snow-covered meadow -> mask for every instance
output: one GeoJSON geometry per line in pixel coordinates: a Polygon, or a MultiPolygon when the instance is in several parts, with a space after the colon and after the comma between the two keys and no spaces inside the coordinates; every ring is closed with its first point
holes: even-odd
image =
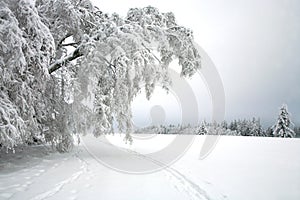
{"type": "MultiPolygon", "coordinates": [[[[201,6],[215,17],[196,17],[195,13],[202,13],[191,3],[193,10],[175,9],[172,13],[172,4],[156,7],[130,2],[133,7],[128,9],[127,14],[115,13],[115,7],[122,5],[109,1],[111,10],[107,13],[103,2],[96,6],[96,0],[0,0],[0,199],[29,199],[33,200],[54,199],[101,199],[105,200],[184,199],[201,200],[214,199],[276,199],[300,200],[300,140],[288,137],[297,137],[300,132],[299,123],[299,94],[291,89],[299,84],[299,48],[294,47],[299,31],[295,28],[299,24],[298,5],[280,5],[272,2],[264,6],[259,2],[250,10],[248,4],[240,3],[229,4],[226,12],[216,9],[227,6],[201,6]],[[180,117],[160,106],[161,100],[150,109],[151,120],[143,104],[136,118],[144,117],[154,134],[146,135],[144,129],[138,134],[133,134],[135,128],[133,106],[135,98],[144,91],[147,102],[158,86],[171,92],[178,101],[180,117]],[[212,103],[212,123],[202,122],[199,127],[200,118],[208,119],[196,102],[204,102],[196,81],[185,81],[195,75],[202,78],[212,103]],[[285,104],[281,107],[275,123],[265,131],[261,125],[273,119],[271,107],[282,102],[290,103],[294,117],[289,112],[285,104]],[[200,159],[201,148],[207,149],[206,137],[218,137],[219,142],[205,159],[200,159]],[[253,119],[234,120],[229,125],[225,120],[225,106],[230,112],[226,113],[227,118],[261,116],[253,119]],[[168,116],[173,115],[176,126],[166,126],[168,116]],[[271,136],[275,138],[228,136],[224,135],[271,136]],[[208,54],[197,43],[196,39],[207,48],[208,54]],[[124,134],[109,135],[117,129],[124,134]],[[216,61],[218,69],[209,57],[208,52],[216,61]],[[174,62],[179,67],[177,71],[172,69],[174,62]],[[82,140],[76,147],[74,138],[82,140]],[[237,4],[243,5],[246,10],[238,9],[237,4]],[[201,29],[197,23],[206,24],[201,29]],[[274,12],[267,14],[261,9],[274,12]]],[[[166,100],[170,110],[175,110],[175,105],[166,100]]]]}
{"type": "MultiPolygon", "coordinates": [[[[212,153],[203,160],[199,160],[199,153],[206,136],[196,136],[193,143],[183,156],[172,165],[164,166],[161,170],[151,173],[134,174],[121,172],[104,165],[101,161],[132,162],[138,164],[141,159],[151,165],[164,165],[160,162],[157,162],[146,154],[156,151],[168,145],[175,137],[174,135],[154,135],[151,139],[145,140],[135,139],[132,145],[125,144],[123,140],[124,136],[116,134],[115,136],[105,136],[110,143],[104,142],[104,136],[95,140],[88,136],[82,139],[82,144],[74,148],[72,152],[61,154],[54,152],[47,146],[16,148],[16,154],[1,152],[0,171],[0,199],[103,199],[107,200],[116,199],[227,199],[235,200],[246,199],[281,199],[298,200],[300,196],[300,139],[226,136],[221,136],[212,153]],[[117,148],[123,151],[113,151],[117,148]]],[[[177,137],[187,137],[186,135],[176,136],[177,137]]]]}

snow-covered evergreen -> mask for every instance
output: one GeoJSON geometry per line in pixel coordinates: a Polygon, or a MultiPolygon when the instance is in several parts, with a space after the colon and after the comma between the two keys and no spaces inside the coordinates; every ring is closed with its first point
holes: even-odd
{"type": "Polygon", "coordinates": [[[281,108],[280,109],[278,118],[277,122],[273,127],[273,135],[276,137],[295,137],[296,134],[295,134],[294,130],[290,128],[290,126],[292,123],[290,119],[290,114],[289,114],[287,105],[283,104],[281,108]]]}
{"type": "Polygon", "coordinates": [[[206,125],[206,123],[204,122],[202,122],[199,128],[198,133],[200,135],[207,135],[208,131],[206,125]]]}

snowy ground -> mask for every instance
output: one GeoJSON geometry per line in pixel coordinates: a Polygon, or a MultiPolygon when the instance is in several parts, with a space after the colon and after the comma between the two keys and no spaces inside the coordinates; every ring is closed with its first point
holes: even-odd
{"type": "MultiPolygon", "coordinates": [[[[166,146],[176,136],[172,135],[158,135],[150,140],[135,140],[132,146],[126,145],[122,141],[123,136],[116,135],[107,137],[110,142],[118,146],[123,151],[115,151],[115,146],[108,144],[101,138],[95,140],[90,137],[83,138],[83,144],[66,154],[55,153],[45,146],[18,148],[16,154],[12,155],[0,151],[0,199],[101,199],[105,200],[126,199],[134,200],[155,199],[218,199],[245,200],[249,199],[264,200],[269,199],[300,200],[300,139],[265,138],[226,136],[221,137],[216,147],[210,155],[203,160],[199,160],[199,153],[205,136],[197,136],[193,144],[183,157],[172,165],[154,173],[142,174],[130,174],[114,170],[102,164],[101,160],[119,163],[134,163],[145,162],[149,166],[164,165],[152,158],[139,154],[150,153],[166,146]]],[[[178,136],[183,138],[188,136],[178,136]]]]}

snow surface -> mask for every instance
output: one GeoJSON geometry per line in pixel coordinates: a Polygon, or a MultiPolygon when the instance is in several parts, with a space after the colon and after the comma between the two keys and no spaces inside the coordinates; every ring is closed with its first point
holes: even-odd
{"type": "MultiPolygon", "coordinates": [[[[160,162],[156,162],[153,158],[141,154],[156,151],[166,146],[174,139],[174,135],[156,135],[148,140],[140,140],[136,139],[132,145],[126,145],[123,141],[124,135],[106,136],[111,144],[104,143],[104,137],[93,139],[90,135],[83,138],[82,144],[69,153],[63,154],[56,153],[46,146],[16,148],[16,154],[0,152],[0,199],[30,199],[34,200],[51,199],[103,199],[107,200],[124,199],[136,200],[145,199],[213,199],[252,200],[281,199],[296,200],[300,199],[300,139],[294,139],[227,136],[222,136],[217,145],[210,155],[203,160],[199,160],[199,153],[206,136],[197,136],[191,148],[174,164],[154,173],[142,174],[131,174],[119,172],[104,165],[98,159],[104,158],[110,161],[123,162],[137,162],[144,159],[150,165],[164,165],[160,162]],[[114,151],[115,145],[124,151],[114,151]]],[[[178,137],[189,137],[183,135],[178,137]]]]}

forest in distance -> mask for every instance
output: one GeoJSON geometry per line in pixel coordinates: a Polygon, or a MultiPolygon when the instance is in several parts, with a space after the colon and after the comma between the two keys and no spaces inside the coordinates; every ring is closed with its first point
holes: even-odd
{"type": "Polygon", "coordinates": [[[278,117],[276,122],[274,125],[267,128],[262,127],[260,119],[254,117],[251,119],[240,119],[234,120],[229,123],[225,120],[220,123],[214,122],[209,122],[203,121],[199,124],[195,125],[187,124],[184,125],[180,124],[176,125],[172,124],[168,125],[154,125],[142,128],[137,128],[135,131],[136,134],[140,134],[144,133],[149,134],[184,134],[207,135],[220,135],[243,136],[271,137],[280,137],[284,138],[291,137],[300,137],[300,127],[293,124],[290,118],[290,115],[287,109],[287,105],[283,105],[280,109],[278,117]]]}

